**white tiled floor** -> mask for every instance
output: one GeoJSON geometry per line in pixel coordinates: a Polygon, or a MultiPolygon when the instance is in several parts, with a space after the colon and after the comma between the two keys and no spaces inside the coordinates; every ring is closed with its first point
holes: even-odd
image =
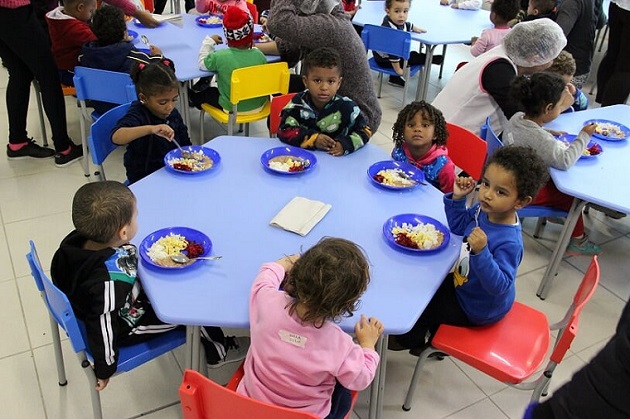
{"type": "MultiPolygon", "coordinates": [[[[0,404],[3,408],[0,418],[89,418],[91,410],[86,381],[67,342],[63,342],[69,384],[65,387],[58,386],[46,311],[30,276],[25,257],[29,239],[36,241],[45,270],[59,242],[71,228],[70,203],[75,190],[86,181],[78,163],[63,169],[55,168],[52,160],[38,161],[26,160],[12,161],[0,157],[0,308],[0,404]]],[[[429,363],[421,378],[412,412],[404,413],[401,407],[416,359],[401,352],[389,355],[384,418],[520,418],[528,401],[528,393],[511,389],[452,359],[429,363]]],[[[602,277],[601,286],[585,309],[578,336],[565,361],[557,368],[551,387],[552,392],[597,352],[612,334],[622,308],[630,293],[630,282],[624,272],[630,268],[630,217],[612,221],[593,210],[585,219],[592,238],[603,246],[604,252],[600,258],[602,277]]],[[[180,417],[177,389],[181,380],[181,352],[168,355],[130,373],[114,378],[102,397],[105,418],[126,418],[142,416],[156,419],[180,417]]],[[[568,305],[589,259],[572,257],[565,259],[547,300],[541,301],[534,294],[551,253],[551,249],[560,231],[558,226],[549,224],[540,240],[532,239],[533,219],[524,222],[526,255],[519,272],[517,299],[543,311],[553,320],[559,319],[568,305]]],[[[371,141],[387,151],[391,151],[391,128],[401,105],[401,90],[385,84],[381,101],[384,111],[383,123],[371,141]]],[[[438,68],[434,66],[429,100],[452,75],[452,70],[458,62],[469,59],[466,47],[449,46],[444,79],[437,80],[438,68]]],[[[123,180],[122,150],[118,150],[106,163],[108,178],[123,180]]],[[[76,105],[70,97],[66,99],[70,134],[78,144],[80,139],[76,105]]],[[[35,104],[32,100],[28,132],[42,143],[35,104]]],[[[225,132],[206,117],[206,132],[212,137],[225,132]]],[[[8,134],[5,103],[0,108],[0,133],[8,134]]],[[[252,135],[268,136],[263,122],[252,126],[252,135]]],[[[0,69],[0,97],[6,94],[6,72],[0,69]]],[[[193,111],[192,139],[198,137],[197,112],[193,111]]],[[[232,371],[217,371],[212,377],[222,382],[232,371]]],[[[415,88],[416,80],[411,80],[410,92],[415,88]]],[[[361,402],[357,411],[364,410],[361,402]]]]}

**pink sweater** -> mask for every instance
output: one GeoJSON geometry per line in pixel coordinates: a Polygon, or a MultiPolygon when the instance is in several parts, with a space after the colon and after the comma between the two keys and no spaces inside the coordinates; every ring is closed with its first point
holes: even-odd
{"type": "Polygon", "coordinates": [[[330,413],[331,399],[336,379],[346,388],[359,391],[367,388],[373,379],[380,358],[374,350],[362,348],[353,342],[352,338],[333,322],[326,322],[320,330],[309,324],[303,324],[296,315],[289,316],[286,306],[291,300],[290,296],[278,288],[285,275],[284,269],[278,263],[267,263],[262,265],[251,290],[250,307],[251,345],[244,364],[245,374],[237,389],[238,393],[273,404],[309,412],[324,418],[330,413]]]}
{"type": "Polygon", "coordinates": [[[471,54],[476,57],[491,49],[500,44],[503,38],[508,32],[510,28],[506,26],[504,27],[498,27],[487,29],[482,31],[481,35],[471,48],[471,54]]]}

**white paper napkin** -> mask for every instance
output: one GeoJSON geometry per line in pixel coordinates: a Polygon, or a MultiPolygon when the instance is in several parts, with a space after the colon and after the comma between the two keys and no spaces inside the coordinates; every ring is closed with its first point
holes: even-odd
{"type": "Polygon", "coordinates": [[[296,233],[302,236],[307,235],[312,229],[326,214],[331,208],[330,204],[301,197],[294,197],[288,204],[284,206],[276,216],[271,220],[270,224],[288,231],[296,233]]]}

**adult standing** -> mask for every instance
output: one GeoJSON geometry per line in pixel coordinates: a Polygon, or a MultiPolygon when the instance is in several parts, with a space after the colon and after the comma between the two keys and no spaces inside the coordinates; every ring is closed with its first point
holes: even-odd
{"type": "Polygon", "coordinates": [[[329,47],[335,49],[342,58],[342,72],[343,80],[338,94],[352,99],[359,107],[373,133],[377,130],[381,122],[382,112],[374,90],[374,85],[367,62],[365,48],[354,28],[348,15],[332,0],[273,0],[267,24],[268,30],[276,36],[276,44],[282,57],[300,57],[319,47],[329,47]]]}
{"type": "Polygon", "coordinates": [[[550,66],[553,60],[566,45],[566,39],[560,27],[550,19],[545,18],[532,21],[518,23],[503,39],[502,44],[472,60],[456,72],[431,104],[442,111],[447,121],[462,126],[479,135],[481,126],[489,116],[493,131],[499,133],[503,131],[512,115],[518,111],[517,105],[509,97],[510,84],[517,75],[525,75],[544,70],[550,66]]]}
{"type": "Polygon", "coordinates": [[[588,78],[591,66],[594,49],[594,41],[597,19],[594,0],[562,0],[559,4],[556,22],[562,29],[567,39],[566,51],[572,54],[576,62],[576,71],[574,76],[572,82],[577,88],[581,89],[588,78]]]}
{"type": "Polygon", "coordinates": [[[609,30],[607,51],[599,67],[597,78],[597,90],[596,101],[603,106],[625,103],[630,95],[630,0],[612,0],[609,7],[608,22],[609,30]]]}

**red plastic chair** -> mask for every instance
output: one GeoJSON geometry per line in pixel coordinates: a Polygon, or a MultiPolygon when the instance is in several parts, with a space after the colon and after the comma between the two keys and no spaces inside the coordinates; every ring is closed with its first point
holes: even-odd
{"type": "MultiPolygon", "coordinates": [[[[269,404],[236,393],[236,389],[244,374],[243,363],[224,387],[195,371],[185,370],[183,381],[179,389],[181,403],[184,419],[317,419],[316,415],[309,413],[269,404]]],[[[352,395],[352,407],[345,419],[350,418],[359,393],[353,390],[352,395]]]]}
{"type": "Polygon", "coordinates": [[[596,255],[588,268],[568,310],[560,322],[549,325],[544,313],[516,301],[505,318],[493,325],[481,327],[461,327],[441,325],[433,338],[431,345],[420,354],[403,407],[406,412],[410,409],[418,378],[423,365],[430,355],[437,352],[443,352],[456,358],[500,381],[522,390],[533,390],[531,401],[538,401],[541,395],[545,394],[555,368],[562,360],[576,335],[578,327],[579,316],[584,305],[593,295],[598,284],[600,273],[596,255]],[[543,363],[551,343],[550,330],[559,330],[553,347],[553,351],[545,368],[535,380],[527,382],[543,363]]]}
{"type": "Polygon", "coordinates": [[[291,100],[296,93],[290,93],[282,95],[272,97],[271,102],[269,129],[270,135],[272,137],[276,137],[279,127],[281,120],[281,114],[282,110],[291,100]]]}
{"type": "Polygon", "coordinates": [[[466,172],[470,176],[477,180],[481,179],[486,158],[487,150],[487,145],[485,141],[472,132],[460,126],[447,122],[447,129],[449,134],[446,145],[449,156],[455,165],[466,172]]]}

